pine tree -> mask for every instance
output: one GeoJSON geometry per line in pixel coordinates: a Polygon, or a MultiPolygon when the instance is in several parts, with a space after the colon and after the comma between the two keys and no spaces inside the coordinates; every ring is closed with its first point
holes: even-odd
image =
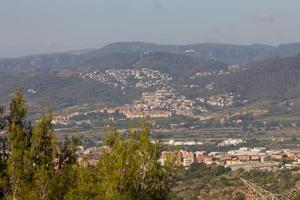
{"type": "Polygon", "coordinates": [[[76,163],[77,159],[76,152],[79,141],[76,137],[72,137],[71,139],[67,137],[65,137],[63,141],[60,145],[59,150],[57,156],[58,162],[57,167],[58,169],[62,169],[66,167],[72,166],[76,163]]]}
{"type": "MultiPolygon", "coordinates": [[[[8,146],[7,138],[5,134],[4,134],[0,136],[0,177],[4,172],[6,167],[8,156],[8,149],[7,144],[8,146]]],[[[2,131],[6,126],[6,121],[7,121],[5,116],[4,115],[4,106],[0,106],[0,131],[2,131]]]]}
{"type": "Polygon", "coordinates": [[[38,119],[33,129],[31,149],[31,161],[33,165],[33,180],[38,199],[43,200],[49,199],[50,194],[53,183],[54,169],[55,147],[55,139],[54,132],[52,124],[52,113],[48,111],[43,116],[38,119]]]}
{"type": "MultiPolygon", "coordinates": [[[[2,134],[0,137],[0,199],[5,198],[8,194],[6,187],[7,189],[8,187],[7,168],[7,162],[9,154],[8,153],[8,144],[6,134],[2,134]]],[[[6,127],[6,118],[4,114],[4,106],[0,106],[0,131],[4,130],[6,127]]]]}
{"type": "Polygon", "coordinates": [[[24,99],[20,89],[18,89],[13,93],[10,105],[10,121],[7,134],[8,138],[9,147],[10,155],[8,161],[8,173],[10,181],[12,192],[12,198],[16,200],[19,195],[20,197],[24,196],[25,188],[27,186],[26,182],[30,181],[31,175],[31,171],[32,167],[30,164],[30,156],[31,136],[32,132],[31,128],[31,124],[26,122],[24,118],[25,118],[27,111],[27,107],[24,99]]]}
{"type": "Polygon", "coordinates": [[[110,152],[105,153],[101,156],[97,167],[93,169],[81,169],[80,177],[77,183],[77,187],[68,194],[67,199],[84,199],[88,200],[92,199],[109,200],[119,199],[126,200],[165,200],[169,198],[170,188],[174,180],[176,173],[175,161],[167,162],[165,166],[161,165],[158,160],[160,156],[160,150],[159,145],[151,142],[149,135],[150,129],[146,127],[142,127],[141,130],[133,130],[127,138],[123,138],[119,136],[113,135],[113,141],[110,152]]]}
{"type": "Polygon", "coordinates": [[[76,163],[77,159],[76,152],[77,140],[66,138],[59,146],[55,139],[55,135],[52,123],[52,113],[48,111],[38,118],[33,126],[25,120],[27,109],[26,103],[20,89],[17,89],[12,95],[10,106],[10,113],[8,117],[4,119],[3,110],[0,106],[0,130],[7,127],[7,131],[3,138],[0,139],[0,171],[0,199],[2,194],[2,196],[11,199],[37,199],[41,200],[52,199],[63,199],[65,195],[72,186],[77,176],[77,171],[76,163]]]}
{"type": "Polygon", "coordinates": [[[51,196],[51,199],[55,200],[59,200],[64,199],[65,195],[68,193],[71,188],[75,187],[76,180],[78,176],[77,157],[76,153],[77,147],[79,143],[78,139],[74,137],[71,138],[65,137],[58,147],[57,146],[56,157],[56,163],[55,169],[56,167],[55,175],[53,178],[53,182],[55,183],[53,186],[53,192],[51,196]]]}
{"type": "Polygon", "coordinates": [[[4,129],[5,128],[5,124],[4,109],[5,107],[2,105],[0,105],[0,131],[4,129]]]}
{"type": "Polygon", "coordinates": [[[46,112],[35,122],[34,126],[25,120],[27,110],[26,103],[19,89],[13,93],[10,105],[10,112],[7,125],[6,143],[5,151],[7,154],[5,165],[1,165],[1,175],[8,180],[5,185],[9,186],[0,191],[11,199],[40,199],[38,200],[82,199],[90,200],[94,199],[113,200],[117,199],[128,200],[165,200],[169,198],[171,184],[173,183],[176,172],[175,162],[172,159],[163,166],[159,163],[160,151],[159,145],[152,143],[149,136],[150,130],[146,125],[137,130],[132,130],[127,137],[121,137],[116,130],[107,136],[106,140],[109,145],[111,150],[103,154],[100,158],[98,165],[94,168],[80,168],[77,164],[77,158],[76,151],[79,143],[76,138],[65,138],[59,145],[55,140],[55,135],[52,123],[52,116],[51,112],[46,112]]]}

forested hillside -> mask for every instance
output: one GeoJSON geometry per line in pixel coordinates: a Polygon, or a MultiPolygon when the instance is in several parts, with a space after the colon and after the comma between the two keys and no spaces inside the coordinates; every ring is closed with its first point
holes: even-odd
{"type": "Polygon", "coordinates": [[[296,98],[300,97],[300,55],[294,57],[284,58],[269,59],[265,61],[253,63],[246,65],[246,70],[231,74],[227,76],[221,77],[216,79],[215,82],[218,88],[229,91],[228,90],[239,93],[254,101],[258,99],[263,99],[282,100],[287,99],[296,98]]]}

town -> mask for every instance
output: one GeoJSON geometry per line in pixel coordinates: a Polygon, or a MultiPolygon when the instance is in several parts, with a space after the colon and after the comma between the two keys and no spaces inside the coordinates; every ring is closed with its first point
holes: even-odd
{"type": "MultiPolygon", "coordinates": [[[[177,164],[182,166],[188,168],[193,164],[198,163],[202,163],[208,165],[222,165],[231,168],[232,170],[236,170],[242,168],[248,171],[252,169],[257,169],[269,171],[275,171],[284,168],[292,169],[290,168],[300,167],[300,150],[281,149],[275,150],[271,149],[267,149],[264,147],[255,147],[253,148],[243,147],[238,149],[225,152],[218,152],[196,151],[187,151],[182,149],[171,151],[162,151],[161,156],[159,160],[163,166],[165,162],[170,156],[175,156],[177,164]]],[[[86,148],[80,146],[77,151],[78,159],[79,164],[86,166],[95,166],[100,156],[104,153],[110,151],[110,148],[106,146],[86,148]]]]}
{"type": "Polygon", "coordinates": [[[232,93],[228,93],[206,97],[199,97],[194,99],[190,99],[183,95],[178,93],[175,89],[169,86],[165,86],[157,89],[153,92],[142,92],[140,99],[135,100],[130,104],[126,104],[122,106],[110,107],[100,107],[99,109],[95,109],[83,112],[78,111],[62,115],[56,115],[53,121],[54,124],[59,125],[69,125],[72,121],[76,124],[76,120],[71,120],[75,117],[80,116],[86,116],[92,113],[104,113],[111,115],[120,114],[128,119],[143,118],[170,118],[174,115],[190,117],[201,121],[210,119],[216,117],[214,112],[209,111],[213,108],[221,108],[235,106],[245,105],[248,101],[240,96],[232,93]]]}
{"type": "Polygon", "coordinates": [[[132,87],[145,89],[156,86],[163,86],[167,84],[167,83],[173,79],[167,73],[162,73],[158,70],[155,70],[147,68],[143,68],[141,69],[108,69],[103,72],[99,72],[95,71],[86,73],[80,73],[79,76],[83,79],[87,79],[96,81],[112,86],[116,88],[120,88],[123,90],[129,87],[132,87]]]}

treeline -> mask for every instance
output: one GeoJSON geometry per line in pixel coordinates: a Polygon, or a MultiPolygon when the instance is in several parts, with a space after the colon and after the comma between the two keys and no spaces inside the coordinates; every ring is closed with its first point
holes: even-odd
{"type": "Polygon", "coordinates": [[[0,110],[0,126],[1,130],[0,153],[0,199],[11,199],[16,200],[23,199],[42,200],[69,199],[88,200],[93,199],[114,200],[118,199],[125,200],[137,199],[144,200],[158,200],[171,199],[172,197],[170,190],[175,178],[177,171],[175,164],[175,158],[172,158],[163,166],[159,163],[160,151],[159,145],[151,143],[149,136],[150,130],[147,126],[143,126],[138,130],[132,130],[125,138],[120,136],[117,131],[107,134],[106,141],[111,150],[101,156],[96,167],[84,167],[78,165],[76,151],[77,151],[78,141],[73,138],[66,138],[61,142],[57,141],[52,123],[52,115],[51,111],[46,111],[33,123],[26,120],[27,105],[19,88],[12,95],[8,114],[5,114],[3,106],[0,110]]]}

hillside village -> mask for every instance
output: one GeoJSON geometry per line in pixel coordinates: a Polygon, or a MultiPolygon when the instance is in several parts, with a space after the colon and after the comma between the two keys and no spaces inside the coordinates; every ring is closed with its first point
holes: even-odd
{"type": "Polygon", "coordinates": [[[124,89],[130,87],[145,89],[157,86],[165,86],[168,82],[172,80],[172,77],[165,73],[161,73],[159,70],[155,70],[147,68],[143,68],[141,69],[109,69],[102,72],[92,71],[94,72],[84,73],[82,72],[78,75],[83,79],[94,80],[109,86],[114,86],[112,87],[124,89]]]}
{"type": "Polygon", "coordinates": [[[246,70],[246,68],[239,65],[228,65],[226,69],[222,69],[218,71],[211,71],[203,72],[199,72],[192,76],[190,76],[190,79],[201,78],[205,78],[211,76],[219,76],[226,75],[237,72],[244,70],[246,70]]]}
{"type": "Polygon", "coordinates": [[[222,108],[226,107],[243,105],[247,103],[247,99],[243,99],[238,95],[232,93],[219,95],[215,96],[211,96],[207,98],[196,98],[195,100],[189,99],[186,96],[178,94],[175,89],[169,86],[167,86],[156,90],[153,92],[146,92],[142,93],[141,98],[137,100],[135,100],[130,104],[126,104],[122,106],[112,107],[103,107],[96,110],[89,111],[83,112],[76,112],[65,115],[60,115],[56,116],[54,120],[54,124],[62,124],[66,125],[70,121],[76,116],[83,115],[87,116],[90,113],[96,113],[121,114],[129,119],[140,118],[169,118],[174,115],[185,116],[196,119],[201,120],[206,120],[214,117],[214,114],[210,114],[210,107],[222,108]]]}

